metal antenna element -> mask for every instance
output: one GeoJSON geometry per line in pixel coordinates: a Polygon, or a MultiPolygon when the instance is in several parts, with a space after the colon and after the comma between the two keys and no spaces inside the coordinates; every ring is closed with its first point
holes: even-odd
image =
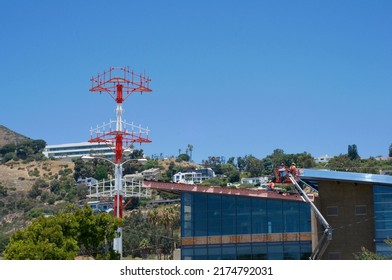
{"type": "MultiPolygon", "coordinates": [[[[107,123],[90,130],[91,136],[89,142],[94,143],[105,143],[112,149],[115,154],[114,162],[106,158],[100,158],[111,162],[115,168],[114,188],[107,193],[103,183],[100,193],[95,195],[104,196],[108,195],[114,199],[114,217],[118,218],[122,218],[123,214],[123,197],[134,197],[147,195],[139,188],[135,188],[132,180],[132,187],[124,181],[122,172],[123,168],[123,156],[124,150],[128,149],[135,143],[150,143],[148,136],[149,129],[127,123],[122,120],[123,109],[122,104],[127,98],[135,92],[153,92],[149,87],[150,79],[146,76],[141,74],[137,74],[129,70],[129,67],[110,67],[110,69],[96,76],[91,78],[91,85],[90,92],[108,93],[116,103],[116,121],[111,120],[107,123]]],[[[114,240],[113,248],[122,256],[122,228],[117,229],[117,236],[114,240]]],[[[90,156],[84,159],[101,157],[90,156]]],[[[90,193],[90,197],[95,196],[90,193]]],[[[98,191],[98,183],[96,188],[98,191]]]]}

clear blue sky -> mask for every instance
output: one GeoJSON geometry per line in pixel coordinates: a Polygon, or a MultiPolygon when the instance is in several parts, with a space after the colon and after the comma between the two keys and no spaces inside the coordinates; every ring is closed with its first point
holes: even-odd
{"type": "Polygon", "coordinates": [[[124,104],[124,119],[149,127],[152,143],[141,146],[147,154],[177,155],[180,148],[184,152],[188,144],[192,144],[194,160],[200,162],[210,156],[242,156],[251,154],[261,159],[278,147],[288,153],[310,152],[313,156],[346,154],[348,145],[356,144],[361,157],[386,155],[392,140],[391,117],[392,91],[392,1],[313,1],[265,1],[261,0],[237,1],[148,1],[75,1],[23,1],[2,1],[0,12],[0,65],[1,97],[0,124],[34,139],[43,139],[52,144],[88,141],[90,128],[115,118],[115,103],[109,96],[89,93],[91,77],[113,66],[128,66],[137,72],[145,72],[151,79],[152,93],[132,95],[124,104]]]}

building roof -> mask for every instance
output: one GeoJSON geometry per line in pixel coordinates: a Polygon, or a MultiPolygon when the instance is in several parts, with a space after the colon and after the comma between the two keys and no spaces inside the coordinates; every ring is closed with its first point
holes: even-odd
{"type": "MultiPolygon", "coordinates": [[[[169,183],[163,182],[148,181],[144,180],[142,184],[144,188],[148,188],[180,194],[182,192],[194,192],[211,194],[226,195],[232,195],[263,198],[272,199],[290,200],[295,201],[303,201],[302,197],[298,194],[288,193],[281,193],[273,191],[262,190],[254,189],[241,189],[225,187],[213,186],[192,185],[188,184],[169,183]]],[[[308,194],[310,200],[314,201],[314,197],[312,194],[308,194]]]]}
{"type": "Polygon", "coordinates": [[[316,181],[321,180],[331,180],[348,181],[360,183],[378,184],[387,185],[392,185],[392,176],[363,173],[346,172],[326,170],[306,169],[301,169],[299,177],[304,180],[316,181]]]}

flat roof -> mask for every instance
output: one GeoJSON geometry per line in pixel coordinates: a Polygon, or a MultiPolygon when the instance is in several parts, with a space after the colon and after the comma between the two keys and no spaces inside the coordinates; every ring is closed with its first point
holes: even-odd
{"type": "MultiPolygon", "coordinates": [[[[253,189],[236,188],[215,186],[207,186],[186,184],[170,183],[163,182],[149,181],[143,180],[143,187],[166,191],[174,193],[189,192],[194,192],[211,194],[228,195],[234,195],[241,196],[262,198],[287,200],[296,201],[304,201],[301,195],[293,193],[281,193],[277,191],[272,191],[253,189]]],[[[313,194],[308,194],[308,196],[312,202],[314,198],[313,194]]]]}
{"type": "Polygon", "coordinates": [[[106,143],[101,143],[93,142],[95,143],[87,142],[79,142],[77,143],[69,143],[61,144],[47,145],[46,148],[53,148],[76,147],[92,146],[101,145],[104,147],[108,147],[108,144],[106,143]]]}
{"type": "Polygon", "coordinates": [[[330,180],[349,181],[361,183],[379,184],[386,185],[392,185],[392,176],[387,175],[383,175],[363,173],[347,172],[326,170],[306,169],[301,169],[299,177],[304,180],[309,180],[313,181],[322,180],[330,180]]]}

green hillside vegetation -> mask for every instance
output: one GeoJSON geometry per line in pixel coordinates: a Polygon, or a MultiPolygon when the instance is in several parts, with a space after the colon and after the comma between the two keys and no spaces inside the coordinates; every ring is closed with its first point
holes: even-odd
{"type": "MultiPolygon", "coordinates": [[[[0,147],[0,257],[11,259],[72,259],[82,255],[94,259],[117,258],[106,248],[112,248],[111,233],[107,231],[97,244],[89,246],[76,231],[81,231],[82,223],[76,222],[68,232],[63,220],[64,216],[75,221],[85,219],[86,224],[94,224],[98,218],[82,207],[86,204],[87,185],[77,184],[79,178],[93,177],[99,180],[113,178],[113,166],[106,161],[96,160],[85,162],[80,159],[69,162],[54,161],[43,157],[42,151],[46,144],[43,140],[25,139],[19,142],[7,143],[0,147]],[[43,230],[48,236],[47,240],[40,239],[35,232],[43,230]],[[50,254],[46,256],[41,254],[47,246],[50,254]],[[23,251],[31,252],[23,255],[23,251]],[[37,251],[34,255],[31,251],[37,251]],[[51,233],[56,236],[50,237],[51,233]],[[44,217],[54,217],[49,219],[44,217]]],[[[252,177],[269,176],[277,166],[283,163],[288,166],[294,161],[299,168],[314,168],[377,174],[381,171],[392,170],[392,160],[381,160],[377,158],[360,159],[356,145],[349,145],[348,153],[336,156],[327,163],[317,164],[311,154],[305,152],[297,154],[286,154],[282,149],[277,149],[264,158],[260,159],[252,155],[226,158],[219,156],[210,156],[200,164],[192,163],[190,150],[176,158],[164,159],[150,158],[145,166],[132,161],[124,165],[124,174],[131,174],[152,168],[160,168],[163,181],[169,182],[175,173],[191,171],[197,168],[211,167],[218,176],[203,183],[207,185],[217,185],[225,187],[229,183],[239,183],[241,178],[252,177]]],[[[180,239],[179,205],[152,207],[147,205],[150,200],[178,198],[178,196],[162,192],[154,192],[150,199],[141,199],[135,198],[126,202],[126,208],[122,222],[124,230],[124,258],[150,258],[157,259],[172,258],[174,249],[178,247],[180,239]]],[[[99,217],[111,228],[117,226],[118,222],[111,220],[113,213],[101,213],[99,217]]],[[[83,234],[83,238],[97,238],[93,232],[85,230],[83,234]]],[[[143,156],[143,150],[135,150],[131,157],[138,158],[143,156]]],[[[364,250],[364,257],[369,256],[368,252],[364,250]]]]}

